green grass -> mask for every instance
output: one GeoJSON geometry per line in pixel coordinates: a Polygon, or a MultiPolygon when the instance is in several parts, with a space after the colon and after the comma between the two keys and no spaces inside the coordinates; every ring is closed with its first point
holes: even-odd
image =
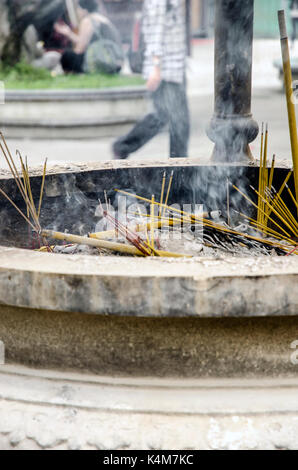
{"type": "Polygon", "coordinates": [[[144,83],[143,79],[139,76],[106,75],[102,74],[71,75],[67,75],[52,77],[49,71],[42,69],[36,69],[29,65],[22,63],[20,63],[12,68],[2,67],[0,69],[0,80],[4,82],[6,89],[25,89],[29,90],[40,89],[75,89],[100,88],[121,87],[139,85],[143,85],[144,83]]]}

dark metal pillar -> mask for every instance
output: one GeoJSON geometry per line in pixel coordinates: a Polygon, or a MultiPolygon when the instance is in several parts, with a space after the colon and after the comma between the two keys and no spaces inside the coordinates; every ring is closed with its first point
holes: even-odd
{"type": "Polygon", "coordinates": [[[254,0],[216,0],[215,37],[215,106],[214,115],[207,131],[208,136],[215,144],[213,155],[213,160],[217,162],[246,162],[252,159],[249,144],[258,136],[258,124],[252,119],[251,106],[252,60],[254,0]]]}

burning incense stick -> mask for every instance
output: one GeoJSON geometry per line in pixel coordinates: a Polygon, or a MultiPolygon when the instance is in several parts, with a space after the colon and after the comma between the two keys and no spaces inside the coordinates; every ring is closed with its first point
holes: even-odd
{"type": "Polygon", "coordinates": [[[41,209],[42,205],[44,189],[46,173],[47,165],[47,160],[46,158],[44,165],[43,172],[42,183],[40,192],[40,196],[38,210],[38,214],[37,212],[38,220],[40,217],[41,209]]]}
{"type": "MultiPolygon", "coordinates": [[[[270,173],[268,186],[269,194],[271,193],[272,188],[273,180],[275,165],[275,155],[273,155],[271,167],[270,173]]],[[[269,210],[270,210],[268,206],[266,208],[266,214],[267,214],[265,218],[264,224],[266,227],[268,223],[268,219],[267,215],[269,214],[269,210]]]]}
{"type": "Polygon", "coordinates": [[[298,210],[298,203],[293,194],[291,190],[287,184],[286,185],[287,190],[290,195],[292,200],[297,208],[298,210]]]}
{"type": "MultiPolygon", "coordinates": [[[[99,248],[105,249],[135,256],[145,256],[143,253],[133,246],[125,245],[121,243],[116,243],[110,242],[103,240],[97,240],[90,238],[48,230],[44,230],[40,233],[44,237],[77,244],[82,244],[92,246],[99,248]]],[[[176,253],[174,253],[158,250],[156,250],[159,256],[163,257],[176,258],[190,258],[193,256],[176,253]]]]}
{"type": "MultiPolygon", "coordinates": [[[[165,188],[166,176],[166,172],[164,172],[163,175],[162,184],[161,193],[160,204],[163,204],[164,192],[165,188]]],[[[161,217],[162,213],[162,206],[160,206],[159,209],[159,214],[161,217]]]]}
{"type": "MultiPolygon", "coordinates": [[[[41,228],[36,214],[36,210],[33,202],[32,195],[29,190],[27,182],[28,178],[27,171],[22,165],[23,177],[23,182],[21,179],[15,164],[12,156],[7,145],[4,136],[0,131],[0,136],[2,143],[0,141],[0,148],[5,159],[9,167],[13,177],[24,201],[25,201],[28,215],[28,209],[35,225],[34,226],[34,231],[39,232],[41,228]]],[[[29,220],[29,216],[26,218],[22,213],[24,219],[29,220]]],[[[17,206],[14,203],[13,205],[16,209],[17,206]]],[[[30,221],[31,226],[32,225],[30,221]]]]}
{"type": "MultiPolygon", "coordinates": [[[[263,153],[264,133],[264,123],[262,122],[261,140],[260,157],[259,177],[259,191],[261,194],[262,190],[262,182],[263,174],[262,176],[263,164],[263,153]]],[[[258,203],[258,222],[261,223],[261,211],[260,213],[261,205],[261,199],[259,196],[258,203]]]]}
{"type": "Polygon", "coordinates": [[[131,230],[126,226],[121,223],[121,222],[111,215],[108,211],[104,211],[102,207],[101,203],[99,200],[101,207],[101,208],[103,215],[114,227],[123,237],[133,245],[141,252],[146,256],[150,255],[150,253],[143,243],[139,236],[131,230]]]}
{"type": "Polygon", "coordinates": [[[152,195],[151,212],[150,210],[151,220],[151,225],[150,230],[151,236],[150,234],[151,242],[151,246],[154,251],[155,246],[154,241],[154,234],[155,236],[154,229],[154,221],[155,199],[154,195],[152,195]]]}
{"type": "MultiPolygon", "coordinates": [[[[281,187],[276,196],[276,197],[281,196],[282,192],[283,194],[284,189],[286,186],[293,172],[292,173],[292,169],[287,175],[281,187]]],[[[272,211],[270,209],[268,212],[269,217],[270,216],[272,211]]],[[[273,200],[272,206],[275,207],[275,200],[273,200]]]]}
{"type": "MultiPolygon", "coordinates": [[[[169,219],[165,217],[166,218],[160,218],[164,220],[161,220],[155,221],[153,225],[155,229],[159,229],[163,227],[172,226],[181,224],[181,219],[169,219]]],[[[109,230],[107,231],[100,232],[94,233],[90,233],[89,236],[90,238],[101,239],[107,239],[115,237],[117,231],[113,230],[109,230]]],[[[133,229],[137,232],[149,232],[147,231],[151,229],[151,222],[147,223],[135,225],[137,226],[133,229]]],[[[146,214],[141,214],[142,217],[147,217],[147,218],[151,217],[150,215],[146,214]]],[[[159,216],[155,216],[155,219],[160,217],[159,216]]]]}
{"type": "MultiPolygon", "coordinates": [[[[121,194],[143,201],[151,204],[153,200],[146,198],[142,197],[135,194],[130,193],[126,191],[117,189],[113,190],[121,194]]],[[[165,212],[166,210],[181,214],[183,214],[189,217],[191,216],[193,220],[194,216],[190,214],[179,210],[174,208],[170,208],[167,204],[161,204],[155,200],[154,204],[159,206],[163,208],[165,212]]],[[[213,213],[207,212],[205,212],[201,214],[203,218],[208,218],[213,213]]],[[[218,211],[214,211],[217,212],[218,214],[218,211]]]]}
{"type": "MultiPolygon", "coordinates": [[[[234,185],[233,186],[234,190],[235,189],[247,200],[256,208],[257,208],[257,205],[246,195],[238,188],[234,185]]],[[[284,232],[286,236],[290,238],[291,237],[289,233],[284,230],[279,224],[269,217],[268,217],[271,222],[275,224],[278,228],[284,232]]],[[[261,212],[265,215],[266,215],[264,211],[261,208],[261,212]]],[[[259,194],[261,193],[256,192],[259,194]]]]}
{"type": "MultiPolygon", "coordinates": [[[[286,227],[287,226],[292,232],[295,237],[297,234],[290,224],[285,219],[281,213],[280,213],[274,208],[270,205],[268,201],[264,200],[264,203],[267,204],[267,205],[283,223],[286,227]]],[[[256,190],[252,187],[251,187],[255,192],[257,195],[259,194],[257,190],[256,190]]]]}
{"type": "Polygon", "coordinates": [[[32,228],[35,232],[36,230],[36,228],[31,222],[23,213],[9,197],[0,187],[0,192],[10,203],[17,211],[26,221],[32,228]]]}
{"type": "Polygon", "coordinates": [[[296,201],[298,197],[298,143],[297,128],[295,106],[292,99],[293,92],[292,87],[292,74],[290,58],[288,39],[286,23],[285,18],[285,13],[283,9],[278,12],[278,18],[279,24],[281,45],[283,65],[284,79],[288,113],[289,127],[290,136],[294,171],[295,189],[296,201]]]}
{"type": "MultiPolygon", "coordinates": [[[[277,202],[281,208],[285,211],[288,216],[292,221],[294,225],[298,228],[298,222],[283,200],[280,195],[276,194],[276,192],[273,186],[272,188],[272,192],[277,195],[276,196],[277,202]]],[[[294,200],[296,203],[295,199],[294,200]]]]}
{"type": "Polygon", "coordinates": [[[268,185],[268,176],[267,163],[268,143],[268,137],[269,133],[268,128],[268,124],[266,123],[265,135],[264,148],[263,160],[262,177],[262,187],[261,185],[262,191],[260,192],[261,196],[261,205],[262,209],[261,220],[264,225],[265,225],[265,218],[263,215],[265,211],[265,205],[266,195],[265,190],[268,185]]]}
{"type": "Polygon", "coordinates": [[[230,183],[228,177],[226,183],[227,201],[227,221],[229,226],[231,225],[230,214],[230,183]]]}
{"type": "MultiPolygon", "coordinates": [[[[172,185],[174,173],[174,171],[172,171],[171,174],[169,183],[166,197],[165,202],[165,206],[169,205],[168,204],[169,197],[172,185]]],[[[162,215],[164,215],[166,210],[164,207],[162,215]]]]}
{"type": "MultiPolygon", "coordinates": [[[[224,233],[236,237],[240,237],[244,240],[252,241],[278,249],[282,250],[283,252],[287,252],[288,248],[285,244],[282,244],[276,241],[267,240],[244,233],[232,229],[216,223],[203,217],[200,217],[196,215],[182,211],[172,207],[163,205],[162,206],[171,213],[171,212],[178,213],[182,216],[180,222],[184,223],[203,224],[204,228],[209,228],[220,233],[224,233]]],[[[130,196],[143,201],[151,203],[152,201],[143,197],[123,191],[119,190],[114,190],[120,193],[130,196]]],[[[291,235],[287,232],[278,224],[272,218],[268,219],[279,228],[290,240],[291,235]]],[[[245,194],[240,191],[237,187],[233,186],[236,190],[242,194],[255,208],[259,207],[251,201],[245,194]]],[[[155,202],[155,205],[160,205],[159,203],[155,202]]],[[[266,215],[264,211],[263,215],[266,215]]]]}

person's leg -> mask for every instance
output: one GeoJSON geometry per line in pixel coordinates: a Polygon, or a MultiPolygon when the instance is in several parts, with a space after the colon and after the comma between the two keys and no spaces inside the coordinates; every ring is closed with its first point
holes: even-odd
{"type": "Polygon", "coordinates": [[[132,153],[136,151],[158,134],[167,123],[169,119],[167,112],[164,105],[164,89],[165,85],[163,82],[157,91],[151,94],[153,101],[155,110],[140,121],[136,123],[132,130],[126,135],[117,139],[113,145],[113,151],[116,158],[125,159],[132,153]]]}
{"type": "Polygon", "coordinates": [[[44,54],[42,58],[37,59],[32,62],[32,65],[37,68],[46,68],[46,69],[51,71],[57,68],[60,63],[61,63],[61,59],[62,55],[58,52],[54,51],[50,51],[45,53],[44,54]]]}
{"type": "Polygon", "coordinates": [[[169,116],[170,148],[170,158],[183,158],[188,156],[188,148],[190,129],[190,124],[189,111],[185,84],[168,83],[166,84],[165,101],[169,116]]]}

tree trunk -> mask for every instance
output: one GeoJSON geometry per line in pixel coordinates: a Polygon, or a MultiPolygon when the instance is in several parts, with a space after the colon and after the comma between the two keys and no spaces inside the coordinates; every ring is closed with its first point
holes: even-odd
{"type": "Polygon", "coordinates": [[[43,29],[51,23],[53,24],[59,16],[65,12],[64,0],[0,0],[0,55],[1,61],[12,66],[19,61],[21,53],[23,35],[29,25],[33,24],[40,35],[43,29]]]}

